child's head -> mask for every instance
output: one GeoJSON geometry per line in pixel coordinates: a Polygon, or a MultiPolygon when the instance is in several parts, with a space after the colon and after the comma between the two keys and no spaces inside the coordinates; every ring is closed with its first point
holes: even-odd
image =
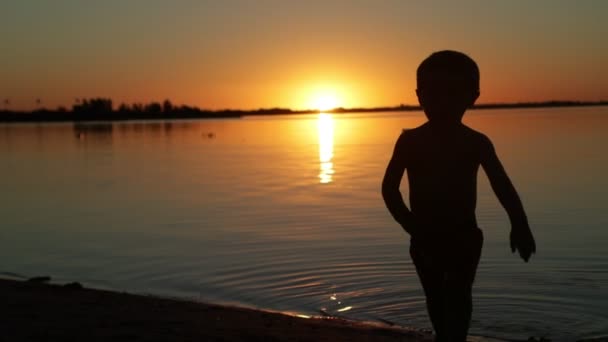
{"type": "Polygon", "coordinates": [[[475,62],[468,56],[460,52],[444,50],[432,54],[421,63],[417,70],[417,88],[416,92],[420,103],[424,110],[429,120],[450,121],[460,121],[467,108],[473,105],[479,94],[479,70],[475,62]]]}

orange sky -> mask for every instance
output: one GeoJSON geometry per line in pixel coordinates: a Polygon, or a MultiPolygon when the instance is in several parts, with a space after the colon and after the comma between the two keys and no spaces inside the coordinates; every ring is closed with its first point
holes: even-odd
{"type": "Polygon", "coordinates": [[[34,108],[38,97],[46,107],[70,106],[77,97],[111,97],[115,103],[161,101],[167,97],[177,104],[188,104],[210,109],[231,108],[287,107],[302,109],[316,106],[319,97],[331,97],[336,105],[347,107],[391,106],[401,104],[415,104],[415,71],[419,62],[435,50],[452,49],[466,52],[478,62],[481,70],[481,102],[543,101],[548,100],[608,100],[608,46],[604,41],[608,34],[603,14],[608,12],[608,1],[542,1],[482,2],[478,1],[421,3],[397,1],[318,1],[302,2],[233,0],[220,2],[136,0],[127,2],[115,0],[84,4],[78,1],[60,0],[44,3],[16,2],[3,6],[0,16],[0,40],[4,44],[0,59],[0,99],[9,99],[9,108],[24,109],[34,108]]]}

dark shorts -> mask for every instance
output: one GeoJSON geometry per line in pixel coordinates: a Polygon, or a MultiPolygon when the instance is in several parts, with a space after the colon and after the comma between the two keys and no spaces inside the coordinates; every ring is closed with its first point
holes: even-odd
{"type": "Polygon", "coordinates": [[[425,237],[412,237],[410,245],[410,255],[412,259],[425,290],[428,282],[447,281],[453,285],[466,285],[471,286],[474,280],[481,253],[483,242],[483,233],[478,227],[464,229],[451,231],[448,233],[438,232],[435,234],[429,234],[425,237]]]}

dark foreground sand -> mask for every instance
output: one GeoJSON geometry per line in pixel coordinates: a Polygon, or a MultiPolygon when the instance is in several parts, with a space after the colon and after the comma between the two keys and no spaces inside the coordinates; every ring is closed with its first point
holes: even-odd
{"type": "Polygon", "coordinates": [[[186,301],[82,288],[11,280],[0,280],[0,341],[426,341],[423,333],[410,330],[329,318],[305,318],[251,309],[190,302],[186,301]]]}
{"type": "MultiPolygon", "coordinates": [[[[70,286],[52,285],[42,283],[0,279],[0,341],[208,341],[397,341],[406,342],[432,341],[430,334],[404,328],[378,324],[358,322],[334,318],[304,318],[278,313],[235,307],[191,302],[179,300],[82,288],[77,283],[70,286]]],[[[471,341],[497,341],[490,339],[472,338],[471,341]]]]}
{"type": "MultiPolygon", "coordinates": [[[[336,318],[323,317],[303,318],[287,314],[239,307],[193,302],[182,300],[83,288],[80,284],[50,285],[40,281],[21,281],[0,279],[0,341],[222,341],[379,341],[423,342],[432,341],[432,334],[411,329],[370,322],[359,322],[336,318]]],[[[469,336],[468,342],[500,342],[505,340],[469,336]]],[[[538,342],[551,340],[531,338],[526,341],[538,342]]],[[[581,341],[608,341],[604,338],[581,341]]]]}

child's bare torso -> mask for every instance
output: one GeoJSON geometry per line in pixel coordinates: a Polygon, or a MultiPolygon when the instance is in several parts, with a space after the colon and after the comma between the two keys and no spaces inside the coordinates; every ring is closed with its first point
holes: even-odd
{"type": "Polygon", "coordinates": [[[480,165],[486,137],[462,124],[447,126],[436,126],[428,123],[414,129],[403,131],[403,156],[408,174],[411,211],[427,229],[438,230],[458,230],[477,227],[475,215],[477,183],[477,173],[480,165]]]}

